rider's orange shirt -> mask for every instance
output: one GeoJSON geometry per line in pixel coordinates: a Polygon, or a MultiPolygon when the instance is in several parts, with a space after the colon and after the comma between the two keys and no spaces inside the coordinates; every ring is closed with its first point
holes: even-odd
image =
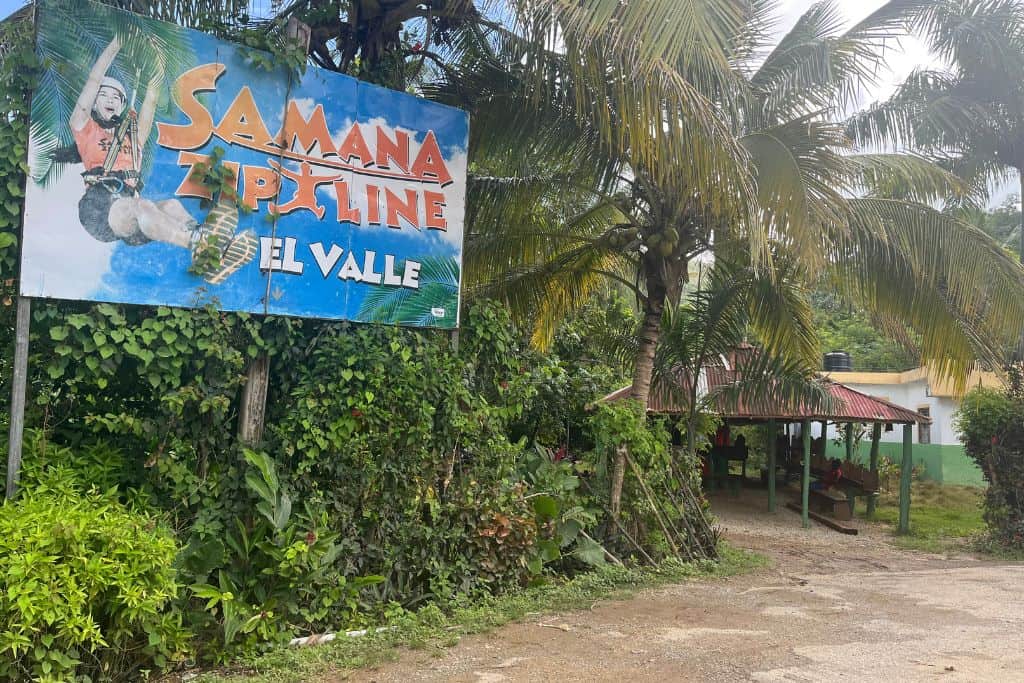
{"type": "MultiPolygon", "coordinates": [[[[80,131],[72,131],[79,154],[86,170],[91,170],[104,165],[109,150],[114,141],[116,127],[106,128],[99,125],[91,116],[80,131]]],[[[112,167],[110,171],[124,171],[135,170],[133,163],[130,136],[126,135],[112,167]]]]}

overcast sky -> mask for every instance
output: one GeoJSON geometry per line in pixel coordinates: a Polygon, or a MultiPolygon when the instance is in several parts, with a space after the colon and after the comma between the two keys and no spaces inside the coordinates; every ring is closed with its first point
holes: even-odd
{"type": "MultiPolygon", "coordinates": [[[[864,104],[883,99],[889,96],[914,68],[931,64],[933,61],[922,42],[913,38],[903,38],[898,43],[894,41],[886,58],[887,70],[879,75],[878,84],[865,94],[864,104]]],[[[886,0],[834,0],[846,17],[848,27],[863,19],[884,4],[886,0]]],[[[779,4],[781,17],[777,29],[780,36],[790,29],[799,17],[814,3],[808,0],[780,0],[779,4]]]]}

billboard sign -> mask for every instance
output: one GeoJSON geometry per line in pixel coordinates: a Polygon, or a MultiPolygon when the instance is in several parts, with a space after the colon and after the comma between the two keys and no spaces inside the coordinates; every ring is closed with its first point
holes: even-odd
{"type": "Polygon", "coordinates": [[[465,112],[311,67],[301,77],[266,65],[258,53],[198,32],[82,0],[46,0],[38,5],[38,51],[46,69],[33,96],[21,283],[23,296],[189,307],[211,303],[224,310],[448,328],[458,325],[468,128],[465,112]],[[208,176],[220,172],[225,191],[216,195],[208,176]]]}

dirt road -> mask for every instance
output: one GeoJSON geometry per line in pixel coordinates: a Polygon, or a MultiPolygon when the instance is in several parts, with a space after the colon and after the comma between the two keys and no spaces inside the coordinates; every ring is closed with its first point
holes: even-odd
{"type": "Polygon", "coordinates": [[[769,555],[771,567],[735,579],[693,582],[643,593],[630,600],[597,604],[592,610],[545,617],[510,625],[489,634],[467,638],[438,658],[415,652],[404,653],[397,663],[353,673],[347,680],[364,682],[407,681],[459,681],[477,683],[516,681],[835,681],[1024,681],[1024,565],[983,562],[969,557],[947,558],[892,549],[882,531],[866,527],[858,537],[841,536],[823,528],[799,529],[799,517],[785,510],[769,517],[756,494],[741,501],[725,498],[715,500],[715,510],[732,543],[769,555]]]}

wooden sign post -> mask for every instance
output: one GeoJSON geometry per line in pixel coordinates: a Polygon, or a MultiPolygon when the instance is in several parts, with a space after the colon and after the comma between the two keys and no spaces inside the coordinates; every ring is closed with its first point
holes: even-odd
{"type": "Polygon", "coordinates": [[[256,446],[262,439],[265,423],[266,401],[269,379],[269,357],[267,353],[262,353],[248,366],[246,382],[242,392],[241,403],[239,412],[238,435],[239,440],[247,446],[256,446]]]}
{"type": "Polygon", "coordinates": [[[19,296],[17,300],[16,321],[16,340],[12,384],[12,393],[10,409],[9,444],[6,485],[6,498],[11,499],[16,495],[21,466],[24,423],[24,416],[27,382],[27,369],[31,304],[31,298],[19,296]]]}
{"type": "MultiPolygon", "coordinates": [[[[247,446],[255,446],[262,440],[265,425],[266,407],[269,379],[269,355],[263,351],[249,365],[246,371],[246,382],[242,393],[238,425],[238,439],[247,446]]],[[[292,16],[288,20],[285,30],[286,38],[302,47],[304,51],[308,52],[311,31],[310,27],[292,16]]],[[[281,186],[281,169],[279,164],[277,174],[277,187],[279,193],[281,186]]],[[[268,291],[264,299],[264,306],[268,303],[269,287],[268,281],[268,291]]],[[[274,229],[276,235],[277,217],[274,217],[274,229]]],[[[290,78],[288,87],[290,92],[293,78],[290,78]]],[[[287,119],[286,112],[282,121],[287,119]]],[[[278,163],[282,160],[279,154],[278,163]]]]}

